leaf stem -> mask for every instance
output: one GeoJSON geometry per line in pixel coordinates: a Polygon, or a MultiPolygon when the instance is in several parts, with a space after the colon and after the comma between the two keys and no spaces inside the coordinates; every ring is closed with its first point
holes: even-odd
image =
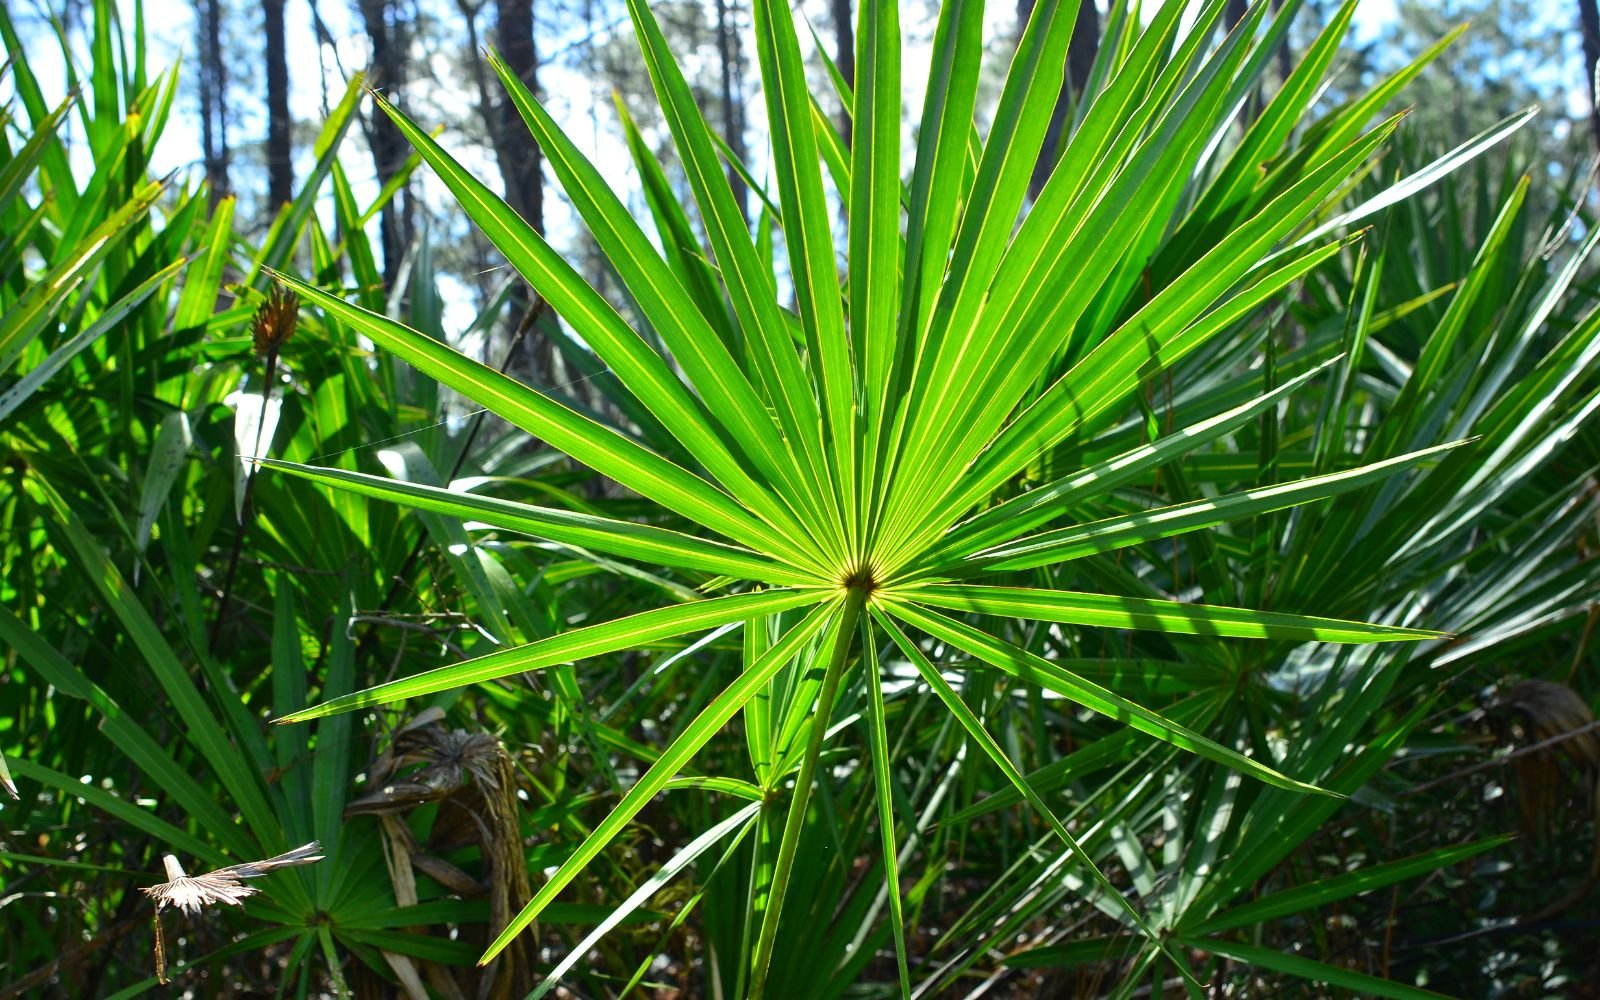
{"type": "Polygon", "coordinates": [[[805,752],[796,780],[794,794],[786,819],[753,963],[749,1000],[761,1000],[775,944],[775,938],[800,836],[809,807],[809,799],[818,760],[839,685],[850,654],[853,636],[870,591],[866,586],[850,588],[841,615],[833,631],[826,670],[805,752]]]}

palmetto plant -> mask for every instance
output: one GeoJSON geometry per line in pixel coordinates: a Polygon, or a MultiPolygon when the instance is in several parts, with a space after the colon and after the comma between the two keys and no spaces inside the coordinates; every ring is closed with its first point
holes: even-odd
{"type": "MultiPolygon", "coordinates": [[[[632,303],[630,320],[412,120],[376,98],[505,257],[608,369],[638,425],[615,427],[325,289],[284,276],[302,298],[412,365],[655,505],[656,514],[633,522],[285,462],[273,467],[336,487],[691,575],[705,597],[596,624],[336,698],[279,720],[295,723],[745,623],[744,668],[670,743],[489,948],[488,959],[528,926],[662,790],[694,786],[749,798],[753,805],[688,849],[758,831],[748,903],[747,992],[762,995],[807,831],[835,705],[858,689],[867,708],[890,918],[904,983],[906,964],[879,652],[896,648],[1048,828],[1086,881],[1142,941],[1147,963],[1163,954],[1187,976],[1185,961],[1163,945],[1160,923],[1121,894],[929,657],[961,657],[970,675],[1009,676],[1293,796],[1327,793],[1099,685],[1085,663],[1035,653],[1011,634],[1014,624],[1123,629],[1290,644],[1428,639],[1437,633],[1292,613],[1057,588],[1063,564],[1355,490],[1435,458],[1444,445],[1250,489],[1058,526],[1086,504],[1274,413],[1322,369],[1250,391],[1243,358],[1236,403],[1079,468],[1053,468],[1056,447],[1134,409],[1143,386],[1225,331],[1253,323],[1350,241],[1329,234],[1362,214],[1320,219],[1326,204],[1366,170],[1397,122],[1370,119],[1429,57],[1301,129],[1355,4],[1346,4],[1283,88],[1238,138],[1233,121],[1295,13],[1293,2],[1268,23],[1266,3],[1220,34],[1221,0],[1184,25],[1181,4],[1165,4],[1146,25],[1118,4],[1091,88],[1047,183],[1030,204],[1027,185],[1058,93],[1073,17],[1059,4],[1038,4],[1019,43],[986,135],[974,128],[983,5],[956,0],[941,11],[912,160],[902,164],[901,36],[894,2],[861,3],[850,145],[843,143],[809,91],[789,7],[757,0],[754,25],[770,128],[772,185],[757,233],[745,225],[711,134],[648,6],[631,0],[628,9],[705,236],[664,191],[665,173],[643,155],[644,180],[662,231],[659,247],[540,103],[501,62],[493,65],[632,303]],[[750,776],[691,776],[697,752],[741,712],[750,776]],[[781,266],[766,251],[781,233],[781,266]]],[[[1510,125],[1433,166],[1435,177],[1511,130],[1510,125]]]]}
{"type": "MultiPolygon", "coordinates": [[[[7,800],[1,837],[4,890],[71,902],[72,908],[18,906],[6,909],[0,993],[36,994],[53,980],[81,995],[134,996],[155,987],[146,941],[115,957],[141,895],[167,850],[214,869],[320,839],[333,863],[280,876],[270,894],[244,900],[242,916],[211,911],[193,922],[181,977],[212,953],[285,948],[271,980],[306,994],[324,961],[336,987],[356,972],[349,955],[391,976],[413,962],[469,965],[478,948],[402,930],[441,920],[482,925],[488,908],[423,892],[419,907],[398,908],[385,875],[381,840],[370,824],[343,822],[345,798],[362,763],[348,719],[265,735],[260,703],[303,704],[309,665],[325,689],[351,688],[359,660],[352,632],[327,627],[329,609],[377,608],[418,533],[395,528],[388,505],[335,504],[306,484],[266,483],[254,493],[249,555],[229,617],[216,590],[239,528],[232,470],[257,441],[230,396],[273,378],[253,355],[248,325],[270,283],[261,268],[291,266],[299,247],[322,282],[382,288],[359,219],[364,212],[335,158],[362,94],[353,82],[316,141],[316,167],[259,247],[245,247],[234,230],[231,198],[210,209],[205,186],[150,179],[150,162],[179,89],[176,69],[147,76],[142,25],[119,24],[115,4],[102,0],[85,9],[82,40],[62,27],[59,54],[26,40],[0,5],[1,82],[13,97],[0,108],[0,586],[0,709],[22,801],[7,800]],[[53,104],[35,74],[42,60],[60,57],[76,72],[83,49],[95,56],[74,93],[53,104]],[[320,193],[333,190],[332,225],[317,216],[320,193]],[[71,143],[86,141],[93,167],[81,170],[71,143]]],[[[407,406],[436,406],[435,383],[409,391],[391,359],[364,368],[351,335],[322,326],[313,351],[284,346],[273,396],[283,403],[274,449],[299,458],[340,452],[366,432],[386,436],[402,429],[407,406]]],[[[427,245],[413,270],[411,322],[426,329],[427,245]]],[[[449,454],[443,428],[421,441],[449,454]]]]}

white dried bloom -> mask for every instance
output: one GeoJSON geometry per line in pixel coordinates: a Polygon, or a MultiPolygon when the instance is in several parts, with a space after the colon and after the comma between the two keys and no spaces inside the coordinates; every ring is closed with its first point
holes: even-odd
{"type": "Polygon", "coordinates": [[[312,863],[322,859],[320,844],[315,841],[266,860],[242,863],[197,876],[187,876],[174,854],[163,855],[163,863],[169,881],[140,889],[155,902],[156,963],[158,979],[165,984],[165,958],[160,923],[160,911],[172,905],[190,916],[198,916],[204,907],[218,904],[241,905],[244,899],[259,892],[258,888],[242,883],[243,879],[260,877],[280,868],[312,863]]]}
{"type": "Polygon", "coordinates": [[[159,909],[171,904],[193,917],[204,907],[217,904],[240,905],[243,899],[260,891],[256,888],[242,883],[242,879],[259,877],[280,868],[315,862],[322,859],[319,843],[313,842],[267,860],[243,863],[196,876],[187,876],[175,856],[167,854],[163,859],[168,881],[154,886],[144,887],[140,890],[151,897],[159,909]]]}

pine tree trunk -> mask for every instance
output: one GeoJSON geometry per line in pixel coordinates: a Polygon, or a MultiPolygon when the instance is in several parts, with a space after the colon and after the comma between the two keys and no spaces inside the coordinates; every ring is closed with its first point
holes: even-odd
{"type": "Polygon", "coordinates": [[[262,0],[265,36],[268,132],[266,150],[267,154],[269,203],[273,210],[293,199],[294,178],[291,141],[291,115],[289,105],[289,82],[284,15],[286,0],[262,0]]]}
{"type": "MultiPolygon", "coordinates": [[[[743,162],[745,158],[742,83],[742,60],[737,29],[733,22],[730,0],[716,0],[718,54],[721,66],[721,94],[723,117],[723,137],[736,160],[743,162]]],[[[730,165],[728,169],[728,179],[742,217],[748,222],[748,190],[742,175],[730,165]]]]}
{"type": "MultiPolygon", "coordinates": [[[[542,156],[525,123],[509,100],[500,102],[500,134],[496,153],[505,181],[508,202],[537,232],[544,232],[542,156]]],[[[534,8],[532,0],[500,0],[497,4],[497,31],[499,51],[507,66],[534,94],[538,94],[538,58],[534,34],[534,8]]]]}
{"type": "MultiPolygon", "coordinates": [[[[1241,111],[1241,126],[1246,129],[1258,118],[1263,104],[1263,98],[1261,84],[1258,77],[1256,84],[1251,88],[1241,111]]],[[[1249,14],[1249,0],[1227,0],[1224,12],[1225,23],[1231,33],[1249,14]]]]}
{"type": "Polygon", "coordinates": [[[1585,71],[1584,90],[1590,104],[1590,116],[1591,128],[1596,145],[1600,149],[1600,109],[1597,105],[1595,80],[1597,70],[1600,66],[1600,11],[1595,0],[1578,0],[1579,15],[1583,46],[1585,71]]]}
{"type": "MultiPolygon", "coordinates": [[[[1074,94],[1080,99],[1086,90],[1094,62],[1098,54],[1100,35],[1100,22],[1095,0],[1080,0],[1072,36],[1069,43],[1067,59],[1067,75],[1074,94]]],[[[1061,117],[1059,102],[1057,116],[1061,117]]]]}
{"type": "MultiPolygon", "coordinates": [[[[1287,82],[1294,69],[1290,32],[1286,30],[1275,55],[1281,84],[1287,82]]],[[[1272,10],[1275,17],[1280,12],[1283,0],[1272,0],[1272,10]]]]}
{"type": "Polygon", "coordinates": [[[205,173],[212,205],[232,192],[229,179],[229,149],[227,135],[227,75],[221,49],[221,0],[196,0],[196,11],[200,26],[200,90],[202,125],[202,149],[205,173]]]}
{"type": "MultiPolygon", "coordinates": [[[[846,84],[853,89],[855,80],[855,46],[853,18],[850,0],[830,0],[836,40],[835,63],[846,84]]],[[[841,112],[841,132],[846,148],[851,146],[852,127],[851,108],[844,108],[841,112]]]]}
{"type": "MultiPolygon", "coordinates": [[[[498,106],[496,154],[504,180],[507,203],[537,232],[544,233],[542,153],[525,122],[508,97],[502,97],[498,106]]],[[[498,50],[507,67],[536,97],[539,93],[538,76],[539,61],[535,38],[536,29],[534,0],[496,0],[496,34],[498,50]]],[[[554,379],[554,342],[536,326],[523,338],[511,365],[525,380],[550,382],[554,379]]],[[[517,317],[533,316],[534,300],[529,289],[518,283],[511,299],[510,316],[517,317]]]]}
{"type": "MultiPolygon", "coordinates": [[[[457,0],[456,5],[465,20],[470,58],[470,65],[475,87],[478,93],[478,111],[487,136],[496,152],[497,161],[504,176],[506,165],[501,155],[500,123],[494,96],[498,91],[492,88],[478,31],[477,22],[485,0],[457,0]]],[[[509,189],[509,181],[503,181],[503,185],[509,189]]]]}
{"type": "MultiPolygon", "coordinates": [[[[405,47],[402,23],[390,0],[358,0],[371,48],[369,83],[397,105],[401,104],[401,87],[404,81],[405,47]]],[[[383,250],[385,283],[392,286],[412,236],[411,209],[407,192],[401,190],[383,207],[380,218],[380,239],[383,250]]],[[[396,125],[380,109],[372,113],[368,138],[378,182],[385,186],[404,165],[410,147],[396,125]]]]}
{"type": "MultiPolygon", "coordinates": [[[[1066,133],[1067,119],[1075,96],[1081,99],[1086,89],[1099,46],[1100,24],[1095,0],[1079,0],[1067,55],[1066,76],[1054,106],[1044,139],[1029,182],[1029,197],[1036,199],[1043,188],[1053,168],[1066,133]]],[[[1019,40],[1035,7],[1035,0],[1017,0],[1017,32],[1019,40]]]]}

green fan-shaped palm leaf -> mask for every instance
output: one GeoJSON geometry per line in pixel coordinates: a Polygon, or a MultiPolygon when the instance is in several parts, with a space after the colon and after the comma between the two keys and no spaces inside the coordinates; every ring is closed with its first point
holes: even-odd
{"type": "MultiPolygon", "coordinates": [[[[648,338],[425,130],[374,96],[497,248],[680,446],[663,454],[394,320],[285,276],[301,297],[465,396],[657,505],[670,526],[624,523],[341,472],[278,464],[281,471],[430,511],[717,578],[729,595],[660,608],[361,691],[285,717],[287,723],[480,682],[787,611],[807,611],[772,643],[747,643],[746,671],[696,717],[488,950],[491,957],[522,931],[733,715],[749,706],[752,755],[788,734],[803,751],[754,763],[770,802],[799,773],[762,908],[750,988],[760,994],[830,710],[843,684],[877,684],[876,675],[848,672],[862,636],[891,637],[931,675],[913,637],[921,635],[1281,789],[1316,790],[984,630],[994,617],[1284,641],[1364,642],[1419,639],[1435,633],[1285,613],[994,584],[993,574],[1069,560],[1332,496],[1432,458],[1427,452],[1256,491],[1039,534],[1030,533],[1145,470],[1174,460],[1269,410],[1303,379],[1134,451],[1016,495],[1012,487],[1038,458],[1099,416],[1128,410],[1141,384],[1249,315],[1342,248],[1294,242],[1391,134],[1393,118],[1362,133],[1361,104],[1299,146],[1292,170],[1222,173],[1215,193],[1184,215],[1178,201],[1262,63],[1257,37],[1267,3],[1212,45],[1224,2],[1213,0],[1187,33],[1166,4],[1105,76],[1036,200],[1026,190],[1060,86],[1073,17],[1067,6],[1039,4],[1019,44],[987,135],[974,130],[981,5],[953,0],[941,12],[914,161],[902,164],[901,43],[895,3],[861,3],[850,146],[814,114],[790,7],[756,0],[753,20],[772,137],[770,194],[780,212],[788,287],[774,287],[772,265],[741,216],[713,135],[647,4],[629,0],[630,16],[708,244],[662,254],[625,203],[513,72],[493,63],[554,173],[624,287],[648,338]],[[783,705],[766,703],[767,684],[797,655],[816,665],[783,705]],[[1162,256],[1159,284],[1138,287],[1161,228],[1179,220],[1186,244],[1162,256]],[[844,149],[831,199],[821,148],[844,149]],[[1042,375],[1066,357],[1080,358],[1048,385],[1042,375]],[[1072,340],[1083,324],[1103,330],[1090,344],[1072,340]],[[841,208],[848,238],[835,239],[841,208]]],[[[1286,143],[1309,84],[1294,88],[1251,141],[1263,160],[1286,143]]]]}

